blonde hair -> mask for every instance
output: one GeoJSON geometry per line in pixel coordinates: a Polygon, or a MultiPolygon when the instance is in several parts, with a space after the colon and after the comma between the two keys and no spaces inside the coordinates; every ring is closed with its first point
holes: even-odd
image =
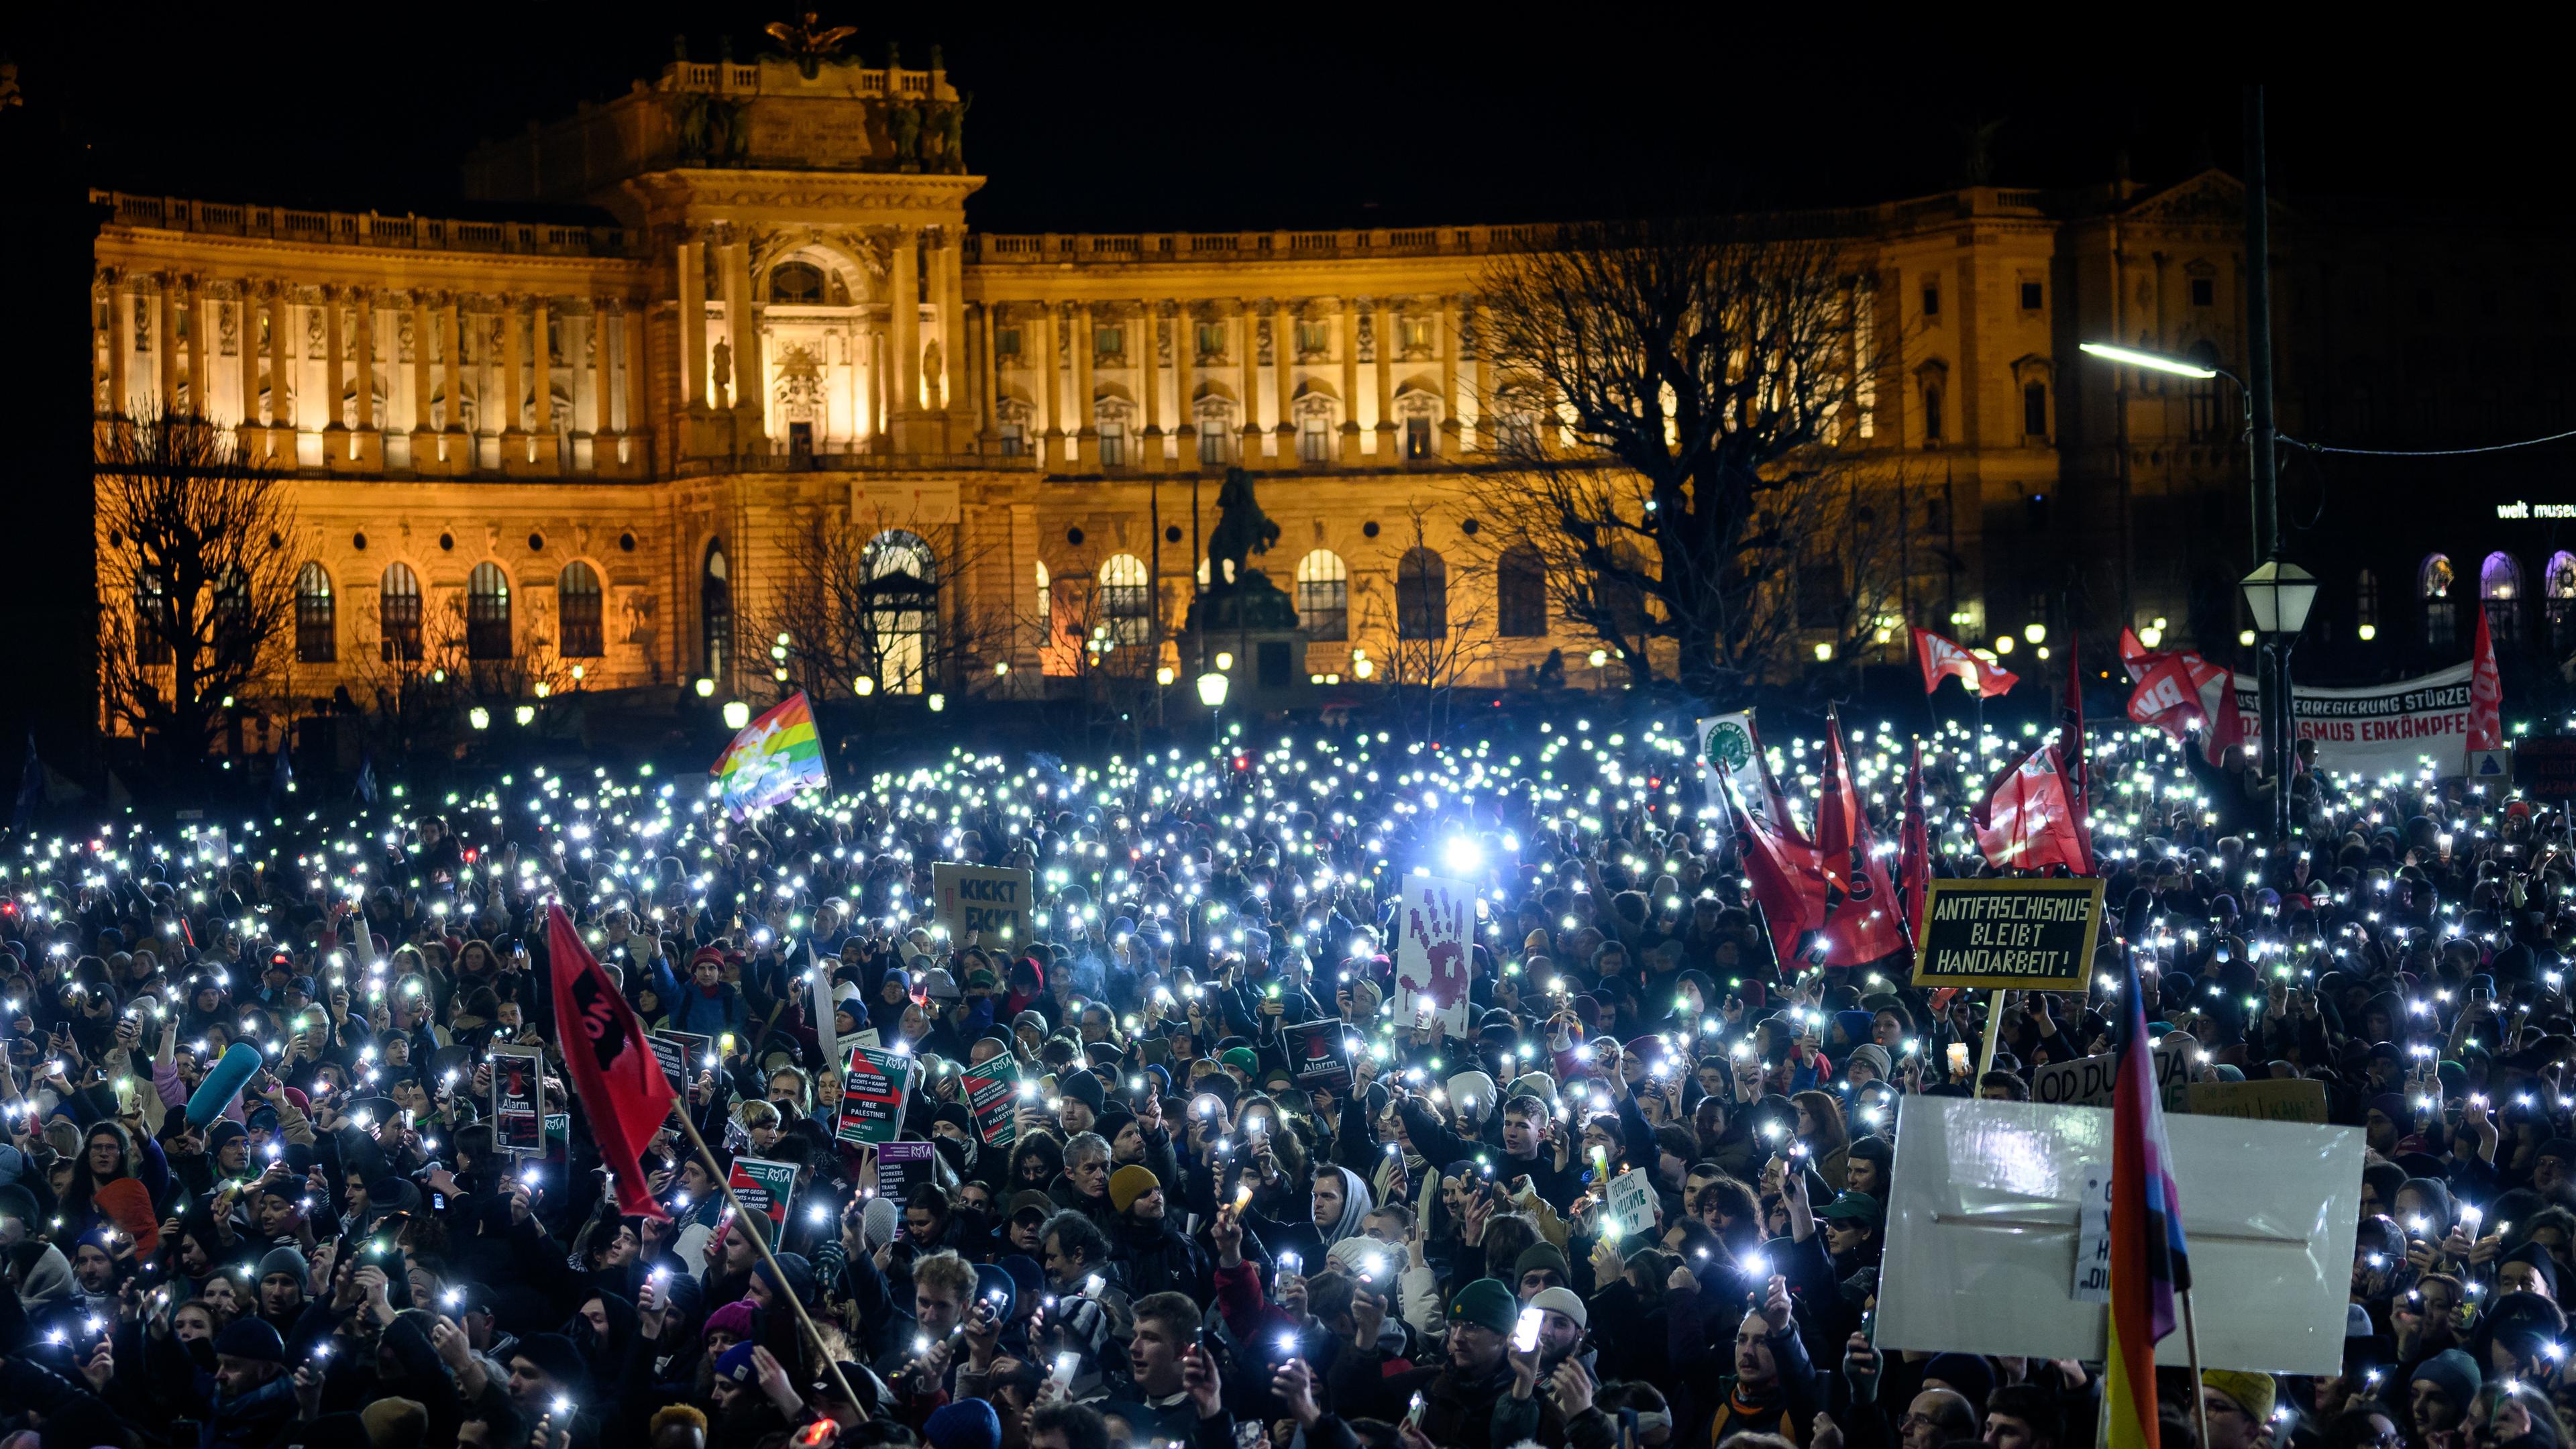
{"type": "Polygon", "coordinates": [[[738,1103],[735,1111],[737,1120],[745,1130],[779,1127],[780,1115],[773,1104],[765,1100],[749,1099],[738,1103]]]}
{"type": "Polygon", "coordinates": [[[973,1268],[953,1250],[942,1250],[916,1258],[913,1267],[913,1278],[916,1283],[937,1290],[951,1290],[962,1302],[973,1298],[978,1278],[973,1268]]]}

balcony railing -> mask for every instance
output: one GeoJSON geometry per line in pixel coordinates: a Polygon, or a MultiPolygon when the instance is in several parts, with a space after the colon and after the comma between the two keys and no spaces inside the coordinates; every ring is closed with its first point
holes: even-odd
{"type": "Polygon", "coordinates": [[[215,202],[92,189],[91,202],[109,210],[112,225],[382,249],[491,252],[536,255],[618,257],[633,255],[637,233],[622,227],[479,221],[364,212],[354,213],[215,202]]]}

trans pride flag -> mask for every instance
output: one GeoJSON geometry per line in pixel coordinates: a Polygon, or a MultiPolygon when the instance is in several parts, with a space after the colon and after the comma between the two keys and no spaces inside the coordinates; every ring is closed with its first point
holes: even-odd
{"type": "Polygon", "coordinates": [[[736,816],[777,804],[806,789],[829,788],[829,776],[808,698],[800,691],[750,722],[734,739],[712,772],[721,787],[723,805],[736,816]]]}
{"type": "Polygon", "coordinates": [[[2156,1345],[2176,1328],[2175,1294],[2190,1287],[2186,1241],[2163,1120],[2140,984],[2134,964],[2124,957],[2118,1032],[2109,1239],[2111,1254],[2109,1319],[2105,1380],[2106,1443],[2113,1449],[2160,1449],[2154,1359],[2156,1345]]]}

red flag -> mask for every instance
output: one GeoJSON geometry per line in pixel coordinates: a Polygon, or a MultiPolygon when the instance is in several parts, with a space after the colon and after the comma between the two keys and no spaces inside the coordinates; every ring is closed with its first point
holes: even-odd
{"type": "Polygon", "coordinates": [[[1985,698],[1992,698],[2008,692],[2018,681],[2017,675],[1985,661],[1953,640],[1916,626],[1912,631],[1928,695],[1936,692],[1939,681],[1945,676],[1957,677],[1965,687],[1985,698]]]}
{"type": "Polygon", "coordinates": [[[1994,782],[1987,799],[1974,810],[1972,819],[1978,843],[1987,860],[1998,867],[2033,870],[2059,864],[2079,874],[2090,870],[2089,850],[2075,814],[2070,789],[2054,744],[2043,746],[2009,768],[1994,782]]]}
{"type": "Polygon", "coordinates": [[[1772,936],[1776,958],[1785,966],[1793,962],[1811,919],[1822,918],[1825,887],[1815,848],[1752,816],[1730,796],[1730,805],[1746,879],[1772,936]]]}
{"type": "Polygon", "coordinates": [[[1865,826],[1858,797],[1849,780],[1849,770],[1837,715],[1830,710],[1813,837],[1819,853],[1819,864],[1829,888],[1848,897],[1853,874],[1852,857],[1856,834],[1865,826]]]}
{"type": "Polygon", "coordinates": [[[613,1173],[622,1215],[669,1219],[652,1195],[639,1162],[640,1151],[669,1116],[676,1095],[630,1006],[581,940],[561,906],[550,906],[547,926],[555,1026],[574,1089],[605,1162],[613,1173]]]}
{"type": "Polygon", "coordinates": [[[1909,942],[1920,941],[1922,912],[1931,872],[1931,848],[1923,804],[1921,741],[1914,741],[1905,783],[1904,811],[1899,850],[1899,885],[1905,909],[1903,919],[1909,942]]]}
{"type": "Polygon", "coordinates": [[[2161,657],[2150,652],[2132,628],[2124,625],[2119,636],[2118,649],[2124,666],[2134,683],[2143,681],[2147,668],[2153,659],[2161,657]]]}
{"type": "Polygon", "coordinates": [[[2083,848],[2085,863],[2076,873],[2092,874],[2089,833],[2086,823],[2089,812],[2089,767],[2086,746],[2078,644],[2071,631],[2067,646],[2067,676],[2060,723],[2060,757],[2064,765],[2077,841],[2083,848]]]}
{"type": "Polygon", "coordinates": [[[2500,676],[2494,654],[2486,610],[2481,606],[2478,615],[2470,681],[2470,708],[2466,750],[2498,750],[2505,747],[2500,718],[2501,689],[2500,676]]]}
{"type": "Polygon", "coordinates": [[[1906,949],[1901,912],[1883,860],[1876,853],[1865,808],[1852,775],[1838,720],[1829,715],[1825,765],[1817,811],[1817,861],[1827,888],[1811,928],[1822,932],[1827,962],[1850,966],[1876,960],[1906,949]]]}

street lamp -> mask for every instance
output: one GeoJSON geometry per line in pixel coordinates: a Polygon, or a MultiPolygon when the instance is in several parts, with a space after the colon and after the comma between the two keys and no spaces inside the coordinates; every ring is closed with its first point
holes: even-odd
{"type": "Polygon", "coordinates": [[[2179,358],[2104,343],[2086,342],[2078,345],[2081,352],[2119,364],[2139,367],[2184,377],[2203,380],[2224,376],[2234,377],[2222,369],[2179,358]]]}
{"type": "Polygon", "coordinates": [[[1227,697],[1230,683],[1229,677],[1221,671],[1211,671],[1197,676],[1196,689],[1201,703],[1212,710],[1222,707],[1227,697]]]}
{"type": "Polygon", "coordinates": [[[750,715],[747,703],[740,700],[729,700],[722,708],[722,719],[725,727],[738,731],[748,726],[750,715]]]}
{"type": "Polygon", "coordinates": [[[2318,589],[2318,581],[2300,566],[2277,558],[2267,560],[2240,582],[2258,634],[2296,635],[2302,632],[2318,589]]]}

